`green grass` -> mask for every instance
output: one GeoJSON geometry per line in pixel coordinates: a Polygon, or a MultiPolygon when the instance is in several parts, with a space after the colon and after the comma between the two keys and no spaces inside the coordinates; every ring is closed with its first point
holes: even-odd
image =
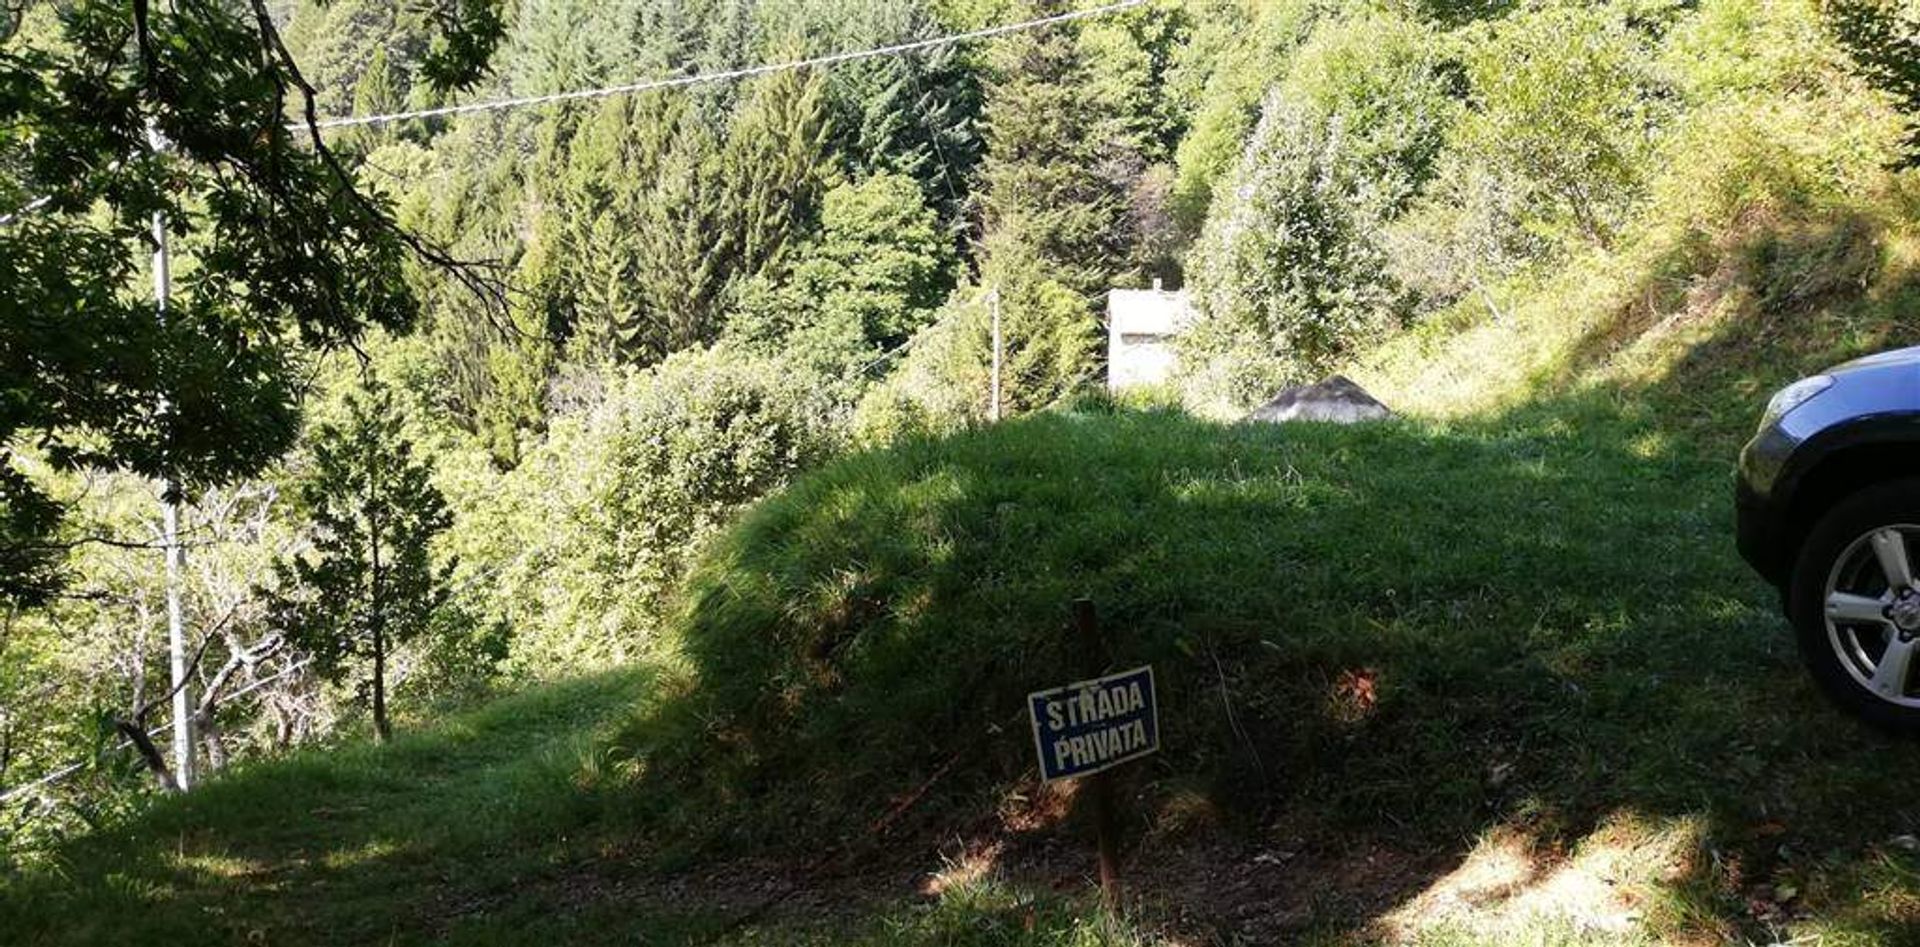
{"type": "MultiPolygon", "coordinates": [[[[1732,555],[1728,519],[1729,464],[1660,427],[1653,412],[1595,400],[1567,400],[1484,421],[1333,428],[1218,427],[1170,414],[1054,415],[839,463],[760,508],[698,581],[686,649],[704,684],[691,698],[726,741],[705,763],[704,792],[742,791],[799,844],[823,844],[962,756],[923,806],[925,829],[983,807],[1032,773],[1017,714],[1023,692],[1071,678],[1079,664],[1064,626],[1067,602],[1082,594],[1098,602],[1120,663],[1153,662],[1161,678],[1167,752],[1141,770],[1141,830],[1151,830],[1162,787],[1202,780],[1206,794],[1251,832],[1262,812],[1356,836],[1397,835],[1405,845],[1452,847],[1493,826],[1520,824],[1543,838],[1575,840],[1610,814],[1706,819],[1705,843],[1742,854],[1762,874],[1828,871],[1792,852],[1839,854],[1841,868],[1883,857],[1882,841],[1913,829],[1914,807],[1887,794],[1920,778],[1920,757],[1829,710],[1801,672],[1771,595],[1732,555]],[[1356,680],[1372,681],[1373,699],[1356,696],[1356,680]]],[[[1836,891],[1832,910],[1874,924],[1875,909],[1836,891]]],[[[1726,889],[1710,920],[1741,923],[1736,890],[1726,889]]]]}
{"type": "MultiPolygon", "coordinates": [[[[1746,904],[1754,884],[1792,885],[1799,894],[1785,928],[1878,942],[1920,921],[1920,864],[1886,841],[1916,829],[1920,755],[1835,714],[1810,688],[1767,590],[1735,559],[1730,545],[1726,446],[1669,423],[1658,393],[1590,390],[1486,417],[1340,428],[1219,426],[1171,413],[1069,412],[841,460],[764,504],[713,553],[692,587],[678,669],[577,682],[512,697],[381,748],[359,744],[241,770],[64,851],[57,868],[0,888],[0,928],[26,943],[202,942],[337,943],[1080,943],[1103,936],[1077,902],[1014,880],[928,902],[882,887],[824,915],[764,916],[723,882],[664,897],[654,887],[747,857],[856,864],[907,848],[930,867],[938,840],[1033,795],[1020,695],[1075,676],[1066,603],[1092,596],[1121,662],[1153,662],[1162,680],[1166,751],[1128,778],[1135,860],[1224,837],[1256,845],[1304,833],[1322,853],[1385,838],[1400,852],[1443,856],[1409,888],[1315,902],[1289,931],[1338,941],[1374,930],[1379,918],[1465,864],[1487,832],[1518,832],[1540,851],[1579,847],[1611,819],[1694,828],[1666,858],[1623,879],[1645,896],[1634,936],[1768,934],[1746,904]],[[871,826],[924,786],[884,832],[871,826]],[[1194,806],[1212,814],[1191,830],[1178,813],[1194,806]]],[[[1553,917],[1494,939],[1582,943],[1553,917]]],[[[1137,891],[1148,927],[1168,906],[1148,881],[1137,891]]],[[[1443,944],[1478,937],[1436,928],[1417,939],[1443,944]]],[[[1071,821],[1022,830],[1043,836],[1071,830],[1071,821]]]]}
{"type": "MultiPolygon", "coordinates": [[[[1153,662],[1162,683],[1166,752],[1131,775],[1135,833],[1151,851],[1202,811],[1215,833],[1259,845],[1304,834],[1331,850],[1384,838],[1403,853],[1447,853],[1457,869],[1422,879],[1442,887],[1476,871],[1473,854],[1487,837],[1518,832],[1539,855],[1533,875],[1456,927],[1499,942],[1620,942],[1679,937],[1818,937],[1831,944],[1920,939],[1920,864],[1899,840],[1920,830],[1920,754],[1833,711],[1803,673],[1774,595],[1733,553],[1732,460],[1773,387],[1844,358],[1913,340],[1916,251],[1898,201],[1876,216],[1850,211],[1751,216],[1714,243],[1688,237],[1574,265],[1489,322],[1464,312],[1383,347],[1360,372],[1411,417],[1360,428],[1220,426],[1171,412],[1069,411],[844,459],[762,505],[714,551],[692,583],[680,641],[695,684],[677,709],[698,719],[701,741],[675,713],[636,724],[629,738],[678,798],[728,798],[726,818],[676,817],[719,850],[770,845],[753,827],[780,823],[785,846],[859,853],[1022,806],[1033,773],[1019,715],[1021,694],[1072,678],[1082,662],[1065,627],[1068,603],[1082,594],[1097,601],[1120,665],[1153,662]],[[1609,846],[1657,853],[1620,870],[1622,929],[1581,927],[1579,904],[1529,919],[1488,920],[1533,890],[1581,880],[1552,870],[1558,852],[1609,846]],[[852,831],[913,798],[888,835],[852,831]]],[[[1294,931],[1447,940],[1449,928],[1382,934],[1381,921],[1418,888],[1314,904],[1294,931]]]]}
{"type": "Polygon", "coordinates": [[[1383,347],[1362,375],[1412,416],[1360,428],[1221,426],[1175,413],[1088,407],[840,459],[762,504],[710,552],[688,589],[673,652],[656,668],[535,689],[405,736],[389,748],[354,744],[246,767],[67,846],[46,869],[0,881],[0,941],[31,943],[532,943],[1078,945],[1179,941],[1625,944],[1734,938],[1852,944],[1920,942],[1920,862],[1900,837],[1920,833],[1920,752],[1839,716],[1812,690],[1769,590],[1738,561],[1731,546],[1731,459],[1768,389],[1804,370],[1911,336],[1911,256],[1845,223],[1754,234],[1720,252],[1661,256],[1566,303],[1545,291],[1497,320],[1437,325],[1383,347]],[[1034,787],[1021,695],[1077,676],[1067,603],[1093,597],[1120,663],[1153,662],[1162,685],[1165,752],[1125,775],[1132,922],[1106,919],[1083,894],[1071,799],[1034,787]],[[1864,239],[1881,254],[1870,286],[1782,302],[1767,289],[1800,258],[1851,254],[1864,239]],[[936,868],[953,839],[1005,843],[977,877],[924,897],[902,878],[936,868]],[[1667,281],[1712,271],[1718,296],[1659,295],[1667,281]],[[1258,871],[1280,872],[1268,888],[1236,885],[1258,871]]]}
{"type": "Polygon", "coordinates": [[[398,737],[389,747],[360,742],[225,772],[189,796],[159,799],[128,823],[74,842],[34,873],[0,878],[0,944],[37,944],[742,944],[1126,945],[1132,941],[1079,899],[1013,889],[990,878],[930,901],[908,898],[819,917],[763,917],[770,895],[727,887],[652,890],[665,877],[650,870],[612,752],[610,727],[648,704],[652,674],[632,670],[537,688],[398,737]]]}

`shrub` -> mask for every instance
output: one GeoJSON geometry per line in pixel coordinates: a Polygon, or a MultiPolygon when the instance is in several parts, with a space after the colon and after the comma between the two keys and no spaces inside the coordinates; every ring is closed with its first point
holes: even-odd
{"type": "Polygon", "coordinates": [[[1376,13],[1323,22],[1296,53],[1280,94],[1315,114],[1340,120],[1346,149],[1358,175],[1367,181],[1388,214],[1398,211],[1432,174],[1434,163],[1460,110],[1453,91],[1455,65],[1444,59],[1445,43],[1430,27],[1395,16],[1376,13]]]}
{"type": "Polygon", "coordinates": [[[1428,178],[1456,110],[1431,28],[1393,16],[1371,14],[1322,22],[1294,55],[1290,71],[1273,93],[1225,188],[1216,194],[1212,212],[1188,265],[1202,320],[1182,341],[1184,386],[1197,406],[1240,408],[1262,399],[1277,387],[1322,373],[1379,330],[1394,323],[1403,306],[1401,290],[1381,275],[1388,263],[1377,234],[1428,178]]]}
{"type": "Polygon", "coordinates": [[[1358,172],[1339,118],[1324,120],[1276,95],[1270,101],[1229,186],[1216,199],[1215,209],[1189,262],[1189,278],[1202,319],[1179,340],[1182,383],[1196,402],[1245,407],[1280,387],[1328,369],[1358,341],[1382,327],[1397,304],[1396,291],[1378,279],[1387,261],[1372,235],[1379,217],[1379,196],[1358,172]]]}
{"type": "Polygon", "coordinates": [[[954,282],[950,243],[913,178],[883,172],[859,182],[839,185],[824,196],[821,233],[800,249],[792,266],[777,280],[763,277],[748,283],[731,318],[722,342],[757,356],[773,358],[818,374],[840,400],[851,402],[866,385],[866,370],[884,350],[900,344],[929,322],[954,282]]]}
{"type": "Polygon", "coordinates": [[[1179,53],[1169,80],[1193,114],[1188,131],[1176,147],[1171,202],[1174,216],[1188,234],[1197,233],[1213,200],[1218,182],[1227,176],[1258,118],[1262,98],[1276,76],[1283,73],[1289,56],[1305,39],[1320,10],[1313,0],[1282,0],[1252,5],[1229,1],[1199,4],[1193,40],[1179,53]]]}
{"type": "Polygon", "coordinates": [[[1495,179],[1515,193],[1521,205],[1520,224],[1553,239],[1605,243],[1614,236],[1641,189],[1645,168],[1664,110],[1646,42],[1611,8],[1568,5],[1549,7],[1500,21],[1485,41],[1470,45],[1464,58],[1473,106],[1460,126],[1455,148],[1483,163],[1495,179]]]}
{"type": "Polygon", "coordinates": [[[1644,194],[1646,171],[1671,108],[1669,91],[1659,76],[1651,47],[1614,6],[1548,5],[1509,16],[1464,34],[1460,57],[1469,91],[1469,108],[1455,125],[1425,198],[1387,233],[1392,275],[1432,304],[1447,304],[1565,248],[1610,244],[1628,220],[1629,213],[1644,194]]]}
{"type": "Polygon", "coordinates": [[[702,349],[677,355],[649,371],[628,371],[609,379],[597,405],[554,422],[549,438],[460,521],[471,580],[493,587],[486,606],[515,631],[509,665],[520,672],[549,672],[635,657],[664,619],[681,574],[704,540],[744,507],[831,452],[839,439],[840,420],[805,376],[763,359],[702,349]]]}
{"type": "Polygon", "coordinates": [[[1099,372],[1099,324],[1080,294],[1052,277],[1052,271],[1036,250],[1016,237],[997,235],[987,240],[987,259],[979,285],[956,292],[935,323],[919,335],[893,375],[868,395],[855,414],[854,426],[861,440],[875,444],[905,433],[948,432],[987,417],[991,400],[992,294],[997,292],[1002,331],[1002,409],[1008,416],[1051,406],[1072,392],[1097,380],[1099,372]]]}

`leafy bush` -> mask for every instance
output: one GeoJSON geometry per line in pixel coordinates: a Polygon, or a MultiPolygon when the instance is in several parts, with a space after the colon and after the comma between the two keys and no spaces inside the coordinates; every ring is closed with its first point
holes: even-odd
{"type": "Polygon", "coordinates": [[[1044,408],[1095,380],[1100,371],[1098,323],[1080,294],[1052,277],[1052,270],[1034,249],[1017,239],[990,238],[981,285],[957,291],[935,324],[920,334],[893,375],[867,395],[856,412],[854,425],[863,441],[882,442],[904,433],[952,431],[988,416],[991,399],[992,313],[996,293],[1002,330],[1002,409],[1008,415],[1044,408]]]}
{"type": "Polygon", "coordinates": [[[1188,267],[1201,320],[1179,340],[1182,383],[1198,403],[1247,406],[1282,386],[1329,368],[1359,340],[1380,330],[1397,304],[1395,291],[1377,279],[1387,261],[1372,235],[1379,217],[1378,195],[1359,174],[1339,119],[1323,120],[1277,96],[1271,99],[1228,189],[1222,191],[1188,267]]]}
{"type": "Polygon", "coordinates": [[[806,376],[768,361],[714,349],[678,354],[650,371],[627,371],[605,379],[605,389],[593,407],[554,422],[548,439],[461,519],[458,543],[472,582],[486,585],[485,607],[515,631],[509,666],[520,672],[546,673],[632,658],[641,652],[666,613],[683,570],[705,540],[745,506],[828,454],[839,441],[839,421],[806,376]]]}
{"type": "Polygon", "coordinates": [[[1321,374],[1382,328],[1393,324],[1404,305],[1400,289],[1380,276],[1389,263],[1377,235],[1428,177],[1456,110],[1431,29],[1403,19],[1377,14],[1322,22],[1294,56],[1291,70],[1268,98],[1263,114],[1214,207],[1188,265],[1202,321],[1182,341],[1184,387],[1198,405],[1243,407],[1270,395],[1276,387],[1321,374]]]}
{"type": "Polygon", "coordinates": [[[915,180],[903,175],[882,172],[862,181],[839,185],[824,195],[821,233],[797,251],[794,264],[777,280],[765,277],[750,282],[728,324],[725,342],[752,353],[806,367],[831,380],[848,400],[860,389],[862,370],[886,349],[899,344],[930,321],[953,283],[953,262],[948,240],[915,180]]]}
{"type": "Polygon", "coordinates": [[[1359,176],[1365,179],[1387,215],[1397,211],[1431,176],[1433,165],[1461,109],[1455,95],[1457,65],[1448,60],[1446,43],[1432,28],[1404,18],[1380,13],[1364,13],[1347,18],[1323,21],[1294,56],[1279,94],[1313,113],[1340,121],[1346,150],[1359,176]]]}
{"type": "Polygon", "coordinates": [[[1875,87],[1890,97],[1904,114],[1907,125],[1901,164],[1909,167],[1920,166],[1920,12],[1913,4],[1886,0],[1832,0],[1824,5],[1834,33],[1862,74],[1871,79],[1875,87]]]}
{"type": "Polygon", "coordinates": [[[1283,0],[1251,5],[1225,0],[1207,3],[1197,3],[1194,39],[1180,52],[1170,78],[1179,96],[1193,112],[1189,130],[1176,147],[1172,204],[1175,217],[1189,234],[1198,233],[1213,201],[1217,183],[1229,173],[1259,115],[1261,101],[1277,75],[1283,74],[1288,57],[1306,38],[1320,11],[1314,0],[1283,0]]]}
{"type": "Polygon", "coordinates": [[[1426,198],[1388,234],[1393,275],[1435,305],[1453,302],[1562,249],[1611,243],[1628,221],[1629,212],[1644,195],[1647,170],[1673,103],[1648,40],[1629,21],[1629,11],[1618,5],[1549,4],[1511,15],[1466,31],[1459,46],[1470,106],[1455,127],[1426,198]]]}

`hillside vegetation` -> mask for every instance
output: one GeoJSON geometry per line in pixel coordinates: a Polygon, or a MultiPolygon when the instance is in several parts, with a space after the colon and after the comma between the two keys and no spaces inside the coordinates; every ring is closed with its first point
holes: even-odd
{"type": "MultiPolygon", "coordinates": [[[[492,312],[431,268],[410,274],[419,324],[297,362],[312,384],[296,449],[250,478],[194,486],[188,608],[220,771],[186,796],[159,795],[102,727],[165,688],[159,575],[142,545],[75,542],[52,600],[10,604],[0,641],[0,789],[83,756],[77,777],[0,805],[0,939],[37,943],[1272,944],[1920,943],[1920,755],[1830,709],[1800,667],[1774,595],[1733,554],[1732,459],[1777,386],[1839,360],[1920,340],[1920,217],[1908,91],[1883,54],[1913,47],[1904,7],[1805,0],[1530,2],[1187,0],[903,60],[353,134],[365,181],[410,227],[510,272],[515,294],[492,312]],[[1085,806],[1073,787],[1037,783],[1023,695],[1080,676],[1068,604],[1093,599],[1118,666],[1156,667],[1165,750],[1120,772],[1127,895],[1113,912],[1090,895],[1085,806]],[[1166,388],[1115,399],[1100,386],[1099,297],[1159,277],[1191,290],[1201,317],[1166,388]],[[353,504],[325,473],[350,449],[398,473],[417,503],[407,602],[361,596],[353,504]],[[1356,427],[1238,423],[1278,386],[1338,371],[1356,378],[1399,416],[1356,427]],[[1009,336],[1007,421],[987,422],[988,318],[997,306],[1009,336]],[[391,608],[410,636],[377,665],[353,631],[391,608]],[[393,740],[369,741],[369,674],[392,674],[393,740]]],[[[1054,10],[1022,3],[727,0],[597,5],[515,3],[483,94],[538,94],[611,79],[629,61],[686,71],[899,41],[1054,10]]],[[[280,11],[329,112],[438,104],[417,73],[429,43],[412,14],[343,0],[280,11]]],[[[16,460],[66,512],[59,536],[147,534],[154,484],[28,452],[16,460]]]]}
{"type": "MultiPolygon", "coordinates": [[[[1722,406],[1798,353],[1720,327],[1680,345],[1640,334],[1628,348],[1663,349],[1669,366],[1652,384],[1559,363],[1574,378],[1498,409],[1353,428],[1234,426],[1095,404],[838,460],[761,505],[702,560],[660,677],[550,687],[402,740],[252,767],[64,854],[60,874],[8,890],[6,926],[36,942],[89,943],[188,929],[275,941],[632,942],[1106,943],[1179,936],[1596,944],[1802,935],[1833,943],[1897,943],[1920,922],[1912,812],[1900,790],[1920,775],[1911,753],[1831,711],[1803,675],[1770,595],[1733,556],[1727,536],[1727,455],[1751,412],[1722,406]],[[1077,595],[1096,599],[1119,662],[1151,661],[1162,678],[1166,752],[1127,772],[1131,933],[1050,890],[1089,871],[1071,796],[1034,787],[1020,696],[1077,668],[1064,608],[1077,595]]],[[[1861,349],[1900,326],[1856,313],[1861,349]]],[[[1451,357],[1479,343],[1467,333],[1424,344],[1451,357]]]]}

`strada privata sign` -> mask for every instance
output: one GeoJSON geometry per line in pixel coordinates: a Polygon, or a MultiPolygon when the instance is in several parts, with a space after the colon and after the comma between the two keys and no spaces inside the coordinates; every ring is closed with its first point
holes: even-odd
{"type": "Polygon", "coordinates": [[[1030,694],[1028,701],[1043,782],[1091,774],[1158,751],[1158,718],[1152,670],[1150,666],[1030,694]]]}

